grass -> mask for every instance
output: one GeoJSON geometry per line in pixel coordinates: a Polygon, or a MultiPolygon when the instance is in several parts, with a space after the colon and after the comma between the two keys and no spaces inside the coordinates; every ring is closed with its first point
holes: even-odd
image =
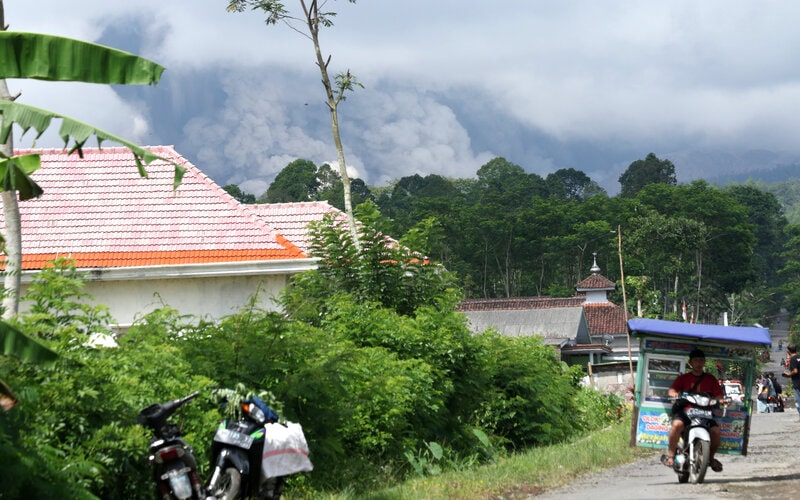
{"type": "Polygon", "coordinates": [[[474,499],[501,498],[505,499],[524,498],[574,481],[577,477],[631,462],[641,457],[658,453],[654,450],[629,447],[631,423],[629,416],[619,423],[574,442],[536,448],[500,459],[498,463],[462,471],[451,471],[439,475],[410,479],[398,485],[382,490],[359,494],[341,493],[328,496],[316,494],[314,498],[327,498],[333,500],[353,499],[390,500],[421,499],[474,499]]]}

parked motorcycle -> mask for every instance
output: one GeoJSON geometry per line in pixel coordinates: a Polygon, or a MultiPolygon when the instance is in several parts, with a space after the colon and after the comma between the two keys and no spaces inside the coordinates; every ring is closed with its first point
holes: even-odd
{"type": "Polygon", "coordinates": [[[149,447],[149,457],[157,490],[158,498],[163,499],[201,499],[205,498],[202,481],[198,473],[196,461],[194,457],[192,447],[184,441],[181,435],[181,431],[177,425],[168,422],[169,417],[182,405],[198,396],[200,392],[195,392],[187,396],[164,403],[155,403],[141,410],[136,419],[138,423],[152,430],[153,434],[149,447]]]}
{"type": "Polygon", "coordinates": [[[265,477],[262,467],[262,455],[265,439],[265,424],[277,422],[278,416],[263,401],[256,397],[241,401],[239,408],[240,420],[225,419],[221,422],[213,438],[211,456],[212,475],[206,487],[207,494],[212,498],[228,500],[239,498],[280,499],[284,481],[284,477],[265,477]]]}
{"type": "Polygon", "coordinates": [[[683,484],[690,480],[694,484],[702,483],[710,463],[710,430],[713,420],[713,408],[719,405],[721,401],[711,398],[709,394],[696,394],[682,393],[676,400],[676,408],[689,419],[689,424],[685,426],[676,451],[673,468],[678,475],[678,481],[683,484]]]}

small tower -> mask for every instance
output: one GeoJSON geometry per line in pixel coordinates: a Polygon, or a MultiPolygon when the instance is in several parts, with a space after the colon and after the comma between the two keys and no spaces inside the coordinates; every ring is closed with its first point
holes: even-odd
{"type": "Polygon", "coordinates": [[[609,303],[607,293],[616,289],[616,284],[600,274],[601,270],[596,261],[596,252],[593,252],[593,264],[590,269],[591,275],[577,284],[575,289],[579,292],[585,293],[585,304],[596,304],[609,303]]]}

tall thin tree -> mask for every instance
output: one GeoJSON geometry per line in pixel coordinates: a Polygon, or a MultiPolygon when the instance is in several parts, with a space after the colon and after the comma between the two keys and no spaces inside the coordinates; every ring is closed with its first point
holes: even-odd
{"type": "MultiPolygon", "coordinates": [[[[354,244],[359,249],[360,245],[353,211],[350,180],[347,170],[345,156],[339,129],[338,105],[345,99],[346,92],[353,91],[355,87],[364,87],[349,70],[343,73],[338,73],[332,83],[328,70],[332,55],[324,57],[321,48],[319,36],[321,27],[333,27],[332,18],[337,14],[333,12],[321,12],[319,2],[315,0],[298,0],[303,13],[303,18],[292,15],[286,8],[284,2],[269,0],[229,0],[227,11],[232,12],[242,12],[247,9],[263,11],[267,16],[265,20],[266,24],[273,25],[280,21],[312,41],[326,96],[330,117],[332,134],[337,153],[339,171],[343,185],[345,210],[354,244]],[[307,31],[303,31],[296,27],[292,22],[300,22],[304,24],[307,31]]],[[[356,0],[347,0],[351,3],[356,3],[356,0]]]]}

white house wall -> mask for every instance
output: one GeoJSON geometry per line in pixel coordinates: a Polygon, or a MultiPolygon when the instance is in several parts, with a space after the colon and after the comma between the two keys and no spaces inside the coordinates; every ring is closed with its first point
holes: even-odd
{"type": "MultiPolygon", "coordinates": [[[[168,305],[183,315],[192,315],[214,320],[239,311],[249,303],[251,296],[258,291],[257,307],[269,310],[278,310],[275,299],[288,282],[288,275],[268,275],[264,276],[230,276],[131,280],[113,281],[85,281],[85,291],[94,297],[95,303],[108,305],[113,318],[121,329],[125,329],[142,316],[164,305],[168,305]]],[[[22,286],[23,295],[27,289],[27,285],[22,286]]],[[[22,303],[20,308],[25,310],[26,304],[22,303]]]]}

